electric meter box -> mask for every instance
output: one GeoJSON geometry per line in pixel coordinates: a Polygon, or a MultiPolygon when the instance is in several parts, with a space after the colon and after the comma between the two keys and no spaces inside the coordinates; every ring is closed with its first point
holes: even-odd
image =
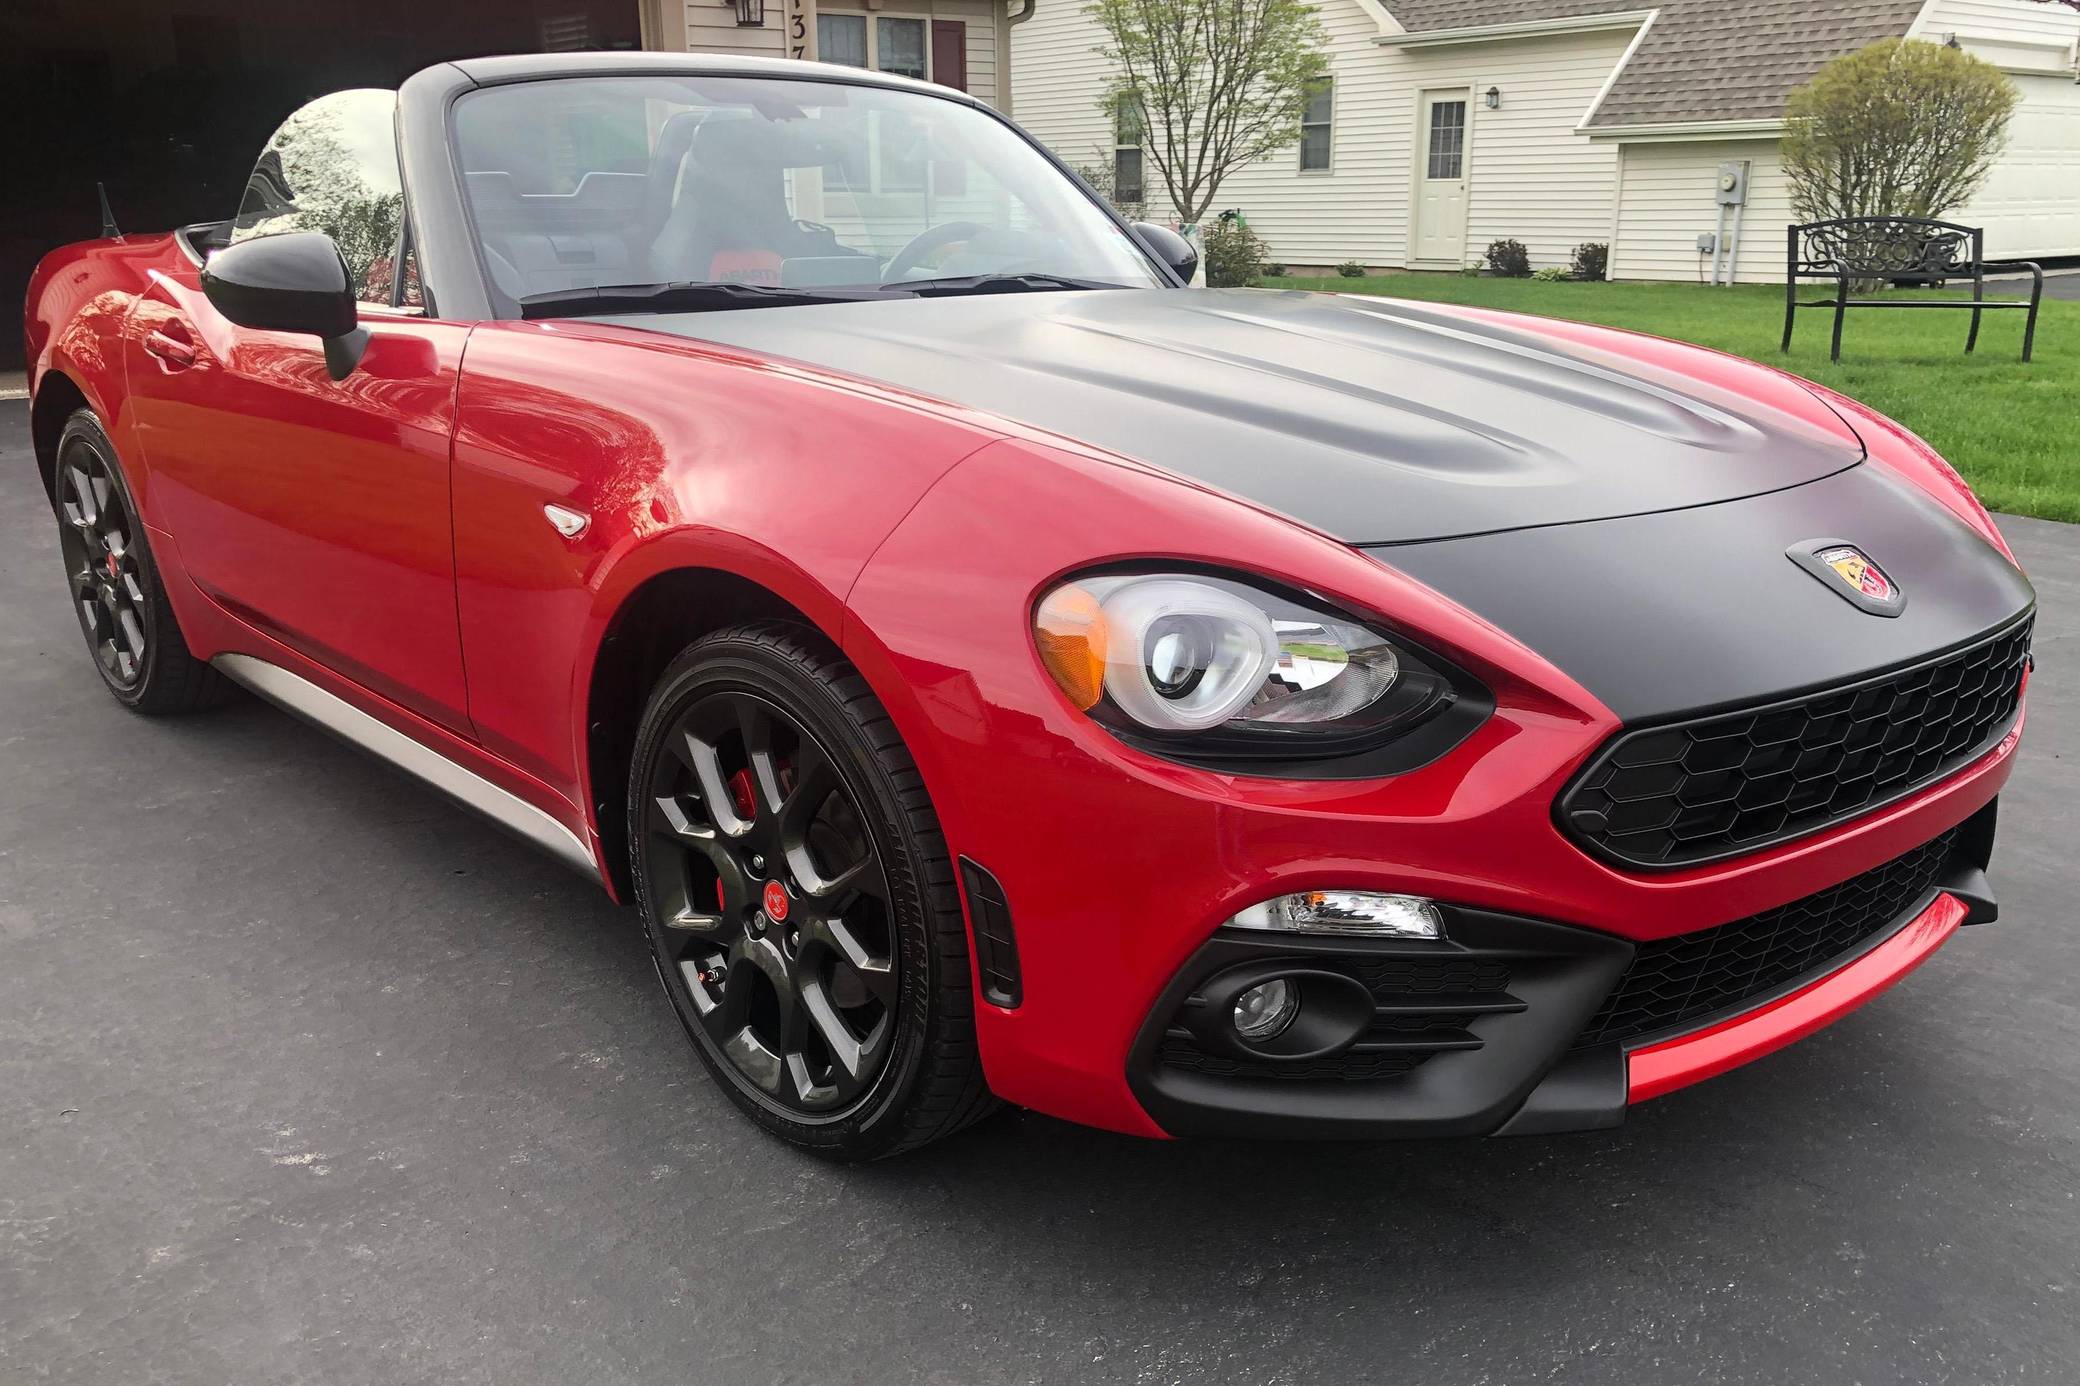
{"type": "Polygon", "coordinates": [[[1719,163],[1717,172],[1716,197],[1717,204],[1723,206],[1740,206],[1745,204],[1748,183],[1750,160],[1730,160],[1719,163]]]}

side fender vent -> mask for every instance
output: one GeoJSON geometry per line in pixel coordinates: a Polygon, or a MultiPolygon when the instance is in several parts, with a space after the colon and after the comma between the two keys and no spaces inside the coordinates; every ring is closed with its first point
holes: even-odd
{"type": "Polygon", "coordinates": [[[1014,1010],[1021,1005],[1023,997],[1021,969],[1011,914],[1001,886],[993,875],[972,860],[962,856],[959,863],[968,904],[977,971],[984,999],[996,1006],[1014,1010]]]}

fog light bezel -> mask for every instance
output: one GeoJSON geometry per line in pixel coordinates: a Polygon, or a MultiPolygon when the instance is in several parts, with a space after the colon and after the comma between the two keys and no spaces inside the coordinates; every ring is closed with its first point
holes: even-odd
{"type": "Polygon", "coordinates": [[[1301,957],[1253,962],[1221,971],[1196,989],[1184,1015],[1185,1025],[1204,1050],[1232,1058],[1259,1061],[1299,1061],[1339,1054],[1360,1039],[1375,1019],[1375,1004],[1371,993],[1351,974],[1324,968],[1301,957]],[[1285,980],[1298,990],[1298,1007],[1292,1019],[1275,1034],[1255,1042],[1242,1037],[1233,1023],[1234,1007],[1245,992],[1272,980],[1285,980]]]}

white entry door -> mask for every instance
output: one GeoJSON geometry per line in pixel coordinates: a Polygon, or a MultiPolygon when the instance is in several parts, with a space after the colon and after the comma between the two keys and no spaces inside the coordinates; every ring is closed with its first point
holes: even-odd
{"type": "Polygon", "coordinates": [[[1415,208],[1412,259],[1426,264],[1464,265],[1467,185],[1466,169],[1469,99],[1468,89],[1424,92],[1421,104],[1420,138],[1415,149],[1415,208]]]}

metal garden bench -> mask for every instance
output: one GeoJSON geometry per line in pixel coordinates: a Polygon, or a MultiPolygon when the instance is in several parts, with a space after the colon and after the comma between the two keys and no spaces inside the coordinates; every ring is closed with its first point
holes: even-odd
{"type": "Polygon", "coordinates": [[[1974,351],[1984,310],[2027,309],[2021,360],[2029,362],[2043,286],[2042,269],[2032,261],[1986,261],[1983,229],[1924,218],[1902,217],[1856,217],[1787,226],[1786,310],[1781,350],[1789,351],[1797,309],[1818,307],[1834,309],[1830,360],[1839,360],[1844,315],[1848,308],[1934,308],[1970,310],[1972,319],[1964,351],[1974,351]],[[1951,279],[1971,279],[1972,298],[1852,298],[1858,282],[1877,280],[1903,286],[1941,286],[1951,279]],[[2033,280],[2029,299],[1985,299],[1985,277],[1988,271],[2027,271],[2033,280]],[[1807,300],[1799,299],[1800,279],[1833,280],[1833,296],[1807,300]]]}

